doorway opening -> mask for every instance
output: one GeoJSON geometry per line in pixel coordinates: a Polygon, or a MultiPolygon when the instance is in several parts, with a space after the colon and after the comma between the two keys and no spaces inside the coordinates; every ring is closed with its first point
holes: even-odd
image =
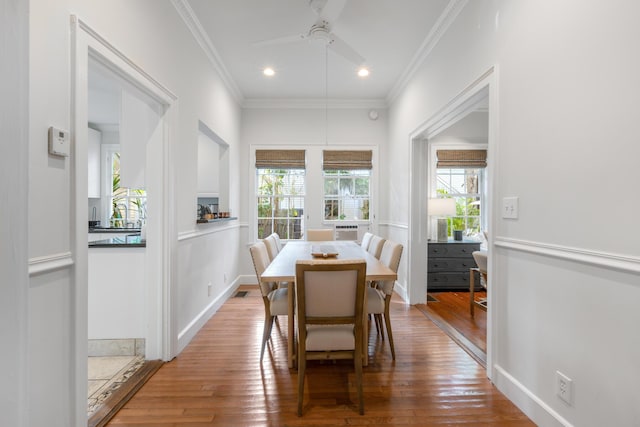
{"type": "MultiPolygon", "coordinates": [[[[491,249],[490,234],[494,221],[492,214],[493,186],[493,172],[492,153],[496,151],[494,138],[496,125],[492,107],[496,102],[494,68],[491,68],[430,118],[411,135],[411,178],[409,260],[409,299],[466,350],[483,366],[491,366],[492,325],[490,271],[486,294],[488,309],[486,313],[476,309],[474,319],[470,314],[469,268],[476,266],[469,254],[481,246],[490,253],[491,249]],[[468,185],[467,176],[478,177],[478,182],[484,181],[484,191],[473,202],[482,209],[482,219],[478,218],[480,226],[472,239],[451,236],[453,220],[448,221],[450,239],[441,242],[437,241],[436,218],[432,218],[428,211],[430,199],[439,197],[439,189],[436,161],[436,151],[440,148],[470,150],[477,148],[486,149],[487,167],[483,170],[481,180],[478,173],[452,173],[448,175],[459,175],[461,185],[468,185]],[[445,280],[434,284],[434,278],[438,276],[434,271],[435,256],[430,258],[430,253],[436,245],[445,246],[437,249],[453,249],[465,244],[464,252],[468,258],[450,271],[445,272],[445,280]],[[446,284],[447,277],[456,279],[446,284]],[[484,345],[476,345],[478,337],[484,345]],[[437,314],[436,307],[445,310],[437,314]],[[465,283],[456,280],[464,277],[465,283]],[[483,232],[488,232],[486,240],[483,232]]],[[[462,211],[456,201],[455,215],[466,224],[474,220],[467,210],[462,211]]],[[[453,259],[445,259],[445,263],[451,267],[453,259]]],[[[488,369],[487,374],[490,379],[493,373],[488,369]]],[[[491,270],[491,258],[489,258],[489,270],[491,270]]],[[[456,198],[450,194],[443,197],[456,198]]],[[[462,201],[469,195],[463,194],[462,201]]],[[[476,298],[485,296],[481,293],[476,298]]]]}
{"type": "MultiPolygon", "coordinates": [[[[174,121],[175,109],[171,107],[177,99],[174,95],[77,17],[72,16],[72,122],[71,126],[73,146],[72,152],[73,228],[72,249],[75,255],[73,286],[74,313],[73,332],[75,345],[72,363],[75,369],[74,382],[74,425],[87,424],[89,338],[93,334],[102,335],[106,326],[122,325],[134,319],[132,324],[139,329],[131,336],[120,336],[115,338],[133,339],[135,352],[142,348],[146,360],[167,361],[174,357],[177,341],[174,316],[176,302],[171,298],[175,281],[172,277],[175,264],[175,256],[172,247],[177,240],[174,229],[172,182],[170,124],[174,121]],[[89,298],[92,294],[89,271],[88,219],[93,215],[90,205],[96,208],[96,217],[92,220],[109,223],[114,212],[113,171],[98,159],[98,165],[105,174],[99,173],[97,191],[104,193],[95,198],[93,206],[88,200],[97,188],[89,189],[89,138],[91,122],[97,129],[95,111],[90,111],[90,103],[100,97],[90,95],[90,82],[93,89],[102,84],[108,85],[116,81],[127,91],[120,91],[118,130],[106,122],[103,131],[115,131],[109,136],[139,142],[122,147],[120,161],[146,165],[141,169],[120,164],[120,174],[127,170],[130,189],[145,188],[144,196],[129,190],[117,211],[127,216],[118,218],[118,225],[146,227],[146,246],[135,263],[143,273],[134,275],[138,304],[131,305],[126,316],[121,316],[119,309],[94,326],[91,317],[97,313],[90,309],[89,298]],[[108,77],[97,82],[97,70],[102,71],[108,77]],[[134,216],[129,214],[136,202],[139,208],[134,216]]],[[[125,272],[117,283],[130,278],[125,272]]],[[[103,150],[98,145],[97,154],[103,150]]],[[[108,290],[104,294],[114,296],[108,290]]],[[[113,254],[115,249],[106,249],[113,254]]],[[[126,301],[131,303],[131,295],[126,301]]]]}

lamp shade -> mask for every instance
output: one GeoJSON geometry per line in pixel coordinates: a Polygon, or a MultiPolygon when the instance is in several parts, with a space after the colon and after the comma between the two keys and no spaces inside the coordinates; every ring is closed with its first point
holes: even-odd
{"type": "Polygon", "coordinates": [[[433,198],[428,200],[428,214],[431,216],[451,216],[456,214],[456,207],[455,200],[451,198],[433,198]]]}

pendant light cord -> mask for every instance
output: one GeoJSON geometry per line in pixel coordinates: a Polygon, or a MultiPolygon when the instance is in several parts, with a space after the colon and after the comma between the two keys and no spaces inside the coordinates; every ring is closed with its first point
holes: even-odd
{"type": "Polygon", "coordinates": [[[328,145],[328,43],[325,46],[325,145],[328,145]]]}

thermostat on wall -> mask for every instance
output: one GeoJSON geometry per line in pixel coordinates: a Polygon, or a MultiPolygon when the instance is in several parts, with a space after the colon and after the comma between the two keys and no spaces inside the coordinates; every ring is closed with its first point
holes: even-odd
{"type": "Polygon", "coordinates": [[[48,131],[48,139],[49,153],[53,155],[65,157],[69,156],[70,150],[69,131],[58,129],[54,127],[50,127],[48,131]]]}

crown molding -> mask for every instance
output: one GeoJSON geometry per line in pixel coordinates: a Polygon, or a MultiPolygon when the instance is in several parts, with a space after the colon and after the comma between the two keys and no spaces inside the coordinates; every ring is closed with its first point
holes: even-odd
{"type": "Polygon", "coordinates": [[[223,63],[213,43],[202,26],[188,2],[188,0],[170,0],[176,10],[213,66],[228,89],[238,104],[242,105],[244,101],[244,96],[233,78],[223,63]]]}
{"type": "Polygon", "coordinates": [[[417,71],[418,69],[426,60],[435,47],[468,2],[468,0],[450,0],[447,6],[438,19],[407,67],[389,93],[386,100],[389,105],[393,102],[417,71]]]}
{"type": "Polygon", "coordinates": [[[246,109],[321,109],[325,108],[334,109],[366,109],[370,108],[383,109],[387,109],[387,102],[383,99],[336,99],[312,98],[308,99],[304,98],[254,98],[245,100],[242,107],[246,109]]]}

